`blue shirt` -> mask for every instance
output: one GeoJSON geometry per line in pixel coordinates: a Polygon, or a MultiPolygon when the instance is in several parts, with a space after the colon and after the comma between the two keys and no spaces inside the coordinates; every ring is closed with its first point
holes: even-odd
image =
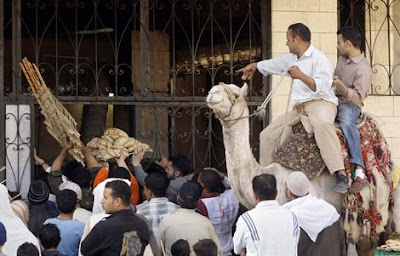
{"type": "Polygon", "coordinates": [[[71,220],[62,220],[55,218],[45,220],[44,224],[55,224],[58,228],[60,232],[61,240],[57,248],[59,252],[68,256],[78,256],[79,246],[84,229],[85,224],[79,221],[71,220]]]}

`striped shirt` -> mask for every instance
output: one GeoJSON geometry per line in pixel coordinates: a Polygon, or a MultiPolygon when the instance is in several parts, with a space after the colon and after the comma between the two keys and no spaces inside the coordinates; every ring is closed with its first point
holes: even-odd
{"type": "Polygon", "coordinates": [[[151,222],[153,230],[154,233],[156,237],[158,237],[158,233],[159,225],[160,221],[166,216],[171,214],[181,207],[169,201],[167,197],[160,197],[158,198],[153,198],[148,201],[149,202],[145,204],[140,208],[138,208],[137,213],[142,215],[151,222]]]}
{"type": "Polygon", "coordinates": [[[246,248],[247,256],[293,256],[297,255],[297,245],[299,237],[299,228],[296,217],[287,209],[279,205],[277,201],[273,200],[259,202],[255,208],[241,215],[238,220],[236,226],[236,231],[233,238],[234,246],[234,251],[236,254],[240,254],[241,250],[246,248]]]}

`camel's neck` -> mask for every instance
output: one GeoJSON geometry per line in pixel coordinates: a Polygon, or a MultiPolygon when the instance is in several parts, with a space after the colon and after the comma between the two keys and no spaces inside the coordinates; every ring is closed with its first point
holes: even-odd
{"type": "MultiPolygon", "coordinates": [[[[248,172],[255,171],[259,169],[259,165],[255,159],[251,150],[249,136],[249,118],[245,118],[238,121],[230,127],[224,126],[223,129],[223,134],[226,157],[226,161],[228,172],[232,173],[233,172],[244,171],[248,172]]],[[[247,116],[250,114],[246,106],[246,110],[243,112],[242,116],[247,116]]]]}

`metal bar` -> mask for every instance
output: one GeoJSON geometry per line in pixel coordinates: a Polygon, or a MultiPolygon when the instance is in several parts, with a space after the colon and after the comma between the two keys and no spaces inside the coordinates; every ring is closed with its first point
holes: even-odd
{"type": "MultiPolygon", "coordinates": [[[[271,38],[271,11],[270,13],[271,7],[271,1],[265,0],[261,0],[261,27],[262,49],[262,59],[267,59],[271,57],[271,40],[268,40],[268,38],[271,38]]],[[[271,76],[266,77],[262,75],[263,92],[263,96],[266,97],[269,93],[271,89],[269,86],[271,84],[270,82],[271,76]]],[[[270,110],[271,109],[267,108],[265,114],[263,123],[263,127],[266,127],[269,123],[269,118],[270,110]]]]}
{"type": "Polygon", "coordinates": [[[4,89],[4,67],[5,69],[4,62],[4,1],[0,0],[0,166],[4,166],[5,164],[5,112],[4,89]]]}
{"type": "Polygon", "coordinates": [[[75,5],[75,9],[74,7],[75,12],[74,19],[75,23],[74,30],[75,34],[74,37],[74,50],[75,62],[75,96],[78,97],[79,93],[79,67],[78,69],[79,63],[79,46],[78,33],[76,33],[78,30],[79,29],[78,24],[79,20],[78,19],[78,9],[79,1],[78,1],[74,3],[75,5]]]}
{"type": "Polygon", "coordinates": [[[21,13],[21,0],[13,0],[12,3],[12,51],[13,55],[12,60],[12,64],[14,75],[12,81],[12,91],[16,99],[21,91],[21,74],[19,66],[19,63],[21,59],[21,18],[22,20],[21,13]]]}
{"type": "MultiPolygon", "coordinates": [[[[142,97],[138,98],[123,97],[119,97],[116,100],[115,97],[101,97],[97,98],[89,96],[72,97],[66,96],[62,96],[57,98],[63,103],[76,103],[76,104],[89,102],[92,104],[108,104],[113,103],[118,105],[120,104],[127,105],[125,104],[132,105],[139,104],[143,103],[157,105],[161,103],[170,104],[171,106],[175,104],[185,104],[189,103],[200,104],[206,105],[206,101],[205,97],[175,97],[173,102],[170,97],[159,97],[155,102],[153,98],[142,97]]],[[[262,97],[253,97],[250,102],[250,98],[246,98],[248,106],[257,106],[261,104],[265,98],[262,97]]]]}
{"type": "Polygon", "coordinates": [[[34,97],[31,97],[30,104],[30,128],[30,166],[29,164],[30,171],[29,169],[30,180],[31,182],[34,181],[34,176],[35,178],[34,171],[34,158],[35,138],[35,112],[34,101],[34,97]]]}
{"type": "Polygon", "coordinates": [[[387,47],[388,51],[388,63],[389,77],[388,81],[389,81],[388,89],[389,93],[388,93],[390,97],[394,88],[393,89],[392,79],[391,79],[393,74],[392,67],[392,61],[391,46],[392,48],[391,41],[391,37],[390,20],[391,16],[390,15],[390,1],[388,0],[385,2],[386,8],[386,13],[385,17],[387,25],[387,29],[388,43],[387,47]]]}
{"type": "Polygon", "coordinates": [[[150,84],[150,79],[148,71],[149,71],[149,37],[148,39],[149,33],[149,0],[140,0],[140,24],[141,22],[140,31],[140,70],[141,68],[140,75],[140,81],[141,95],[146,95],[146,89],[150,84]]]}

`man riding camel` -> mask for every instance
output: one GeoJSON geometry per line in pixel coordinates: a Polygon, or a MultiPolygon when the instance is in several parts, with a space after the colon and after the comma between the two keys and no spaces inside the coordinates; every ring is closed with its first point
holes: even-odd
{"type": "Polygon", "coordinates": [[[287,45],[290,53],[273,59],[264,60],[257,63],[252,63],[238,71],[243,72],[242,79],[244,80],[251,79],[254,74],[257,70],[264,75],[274,74],[279,75],[288,75],[293,79],[292,84],[292,88],[290,97],[294,110],[275,120],[265,129],[260,136],[266,141],[268,146],[261,149],[261,153],[263,157],[268,159],[265,164],[271,163],[274,149],[282,129],[283,125],[287,125],[289,121],[300,114],[304,114],[308,117],[313,129],[316,142],[320,150],[323,159],[328,169],[331,174],[337,173],[337,183],[334,191],[341,193],[346,193],[348,188],[340,142],[335,131],[334,124],[337,112],[338,99],[335,94],[334,87],[331,86],[333,81],[333,68],[328,58],[311,43],[311,33],[308,27],[301,23],[296,23],[289,26],[287,33],[287,45]]]}
{"type": "Polygon", "coordinates": [[[334,77],[332,86],[336,88],[336,94],[339,99],[338,111],[336,119],[342,130],[345,137],[350,155],[349,162],[355,166],[355,178],[350,188],[350,192],[356,193],[361,191],[366,181],[366,177],[364,171],[365,167],[361,148],[360,133],[356,126],[357,120],[360,115],[363,102],[367,96],[368,89],[371,84],[372,70],[362,51],[360,50],[362,39],[360,32],[355,28],[347,27],[337,30],[337,48],[339,55],[336,68],[334,73],[334,77]]]}

